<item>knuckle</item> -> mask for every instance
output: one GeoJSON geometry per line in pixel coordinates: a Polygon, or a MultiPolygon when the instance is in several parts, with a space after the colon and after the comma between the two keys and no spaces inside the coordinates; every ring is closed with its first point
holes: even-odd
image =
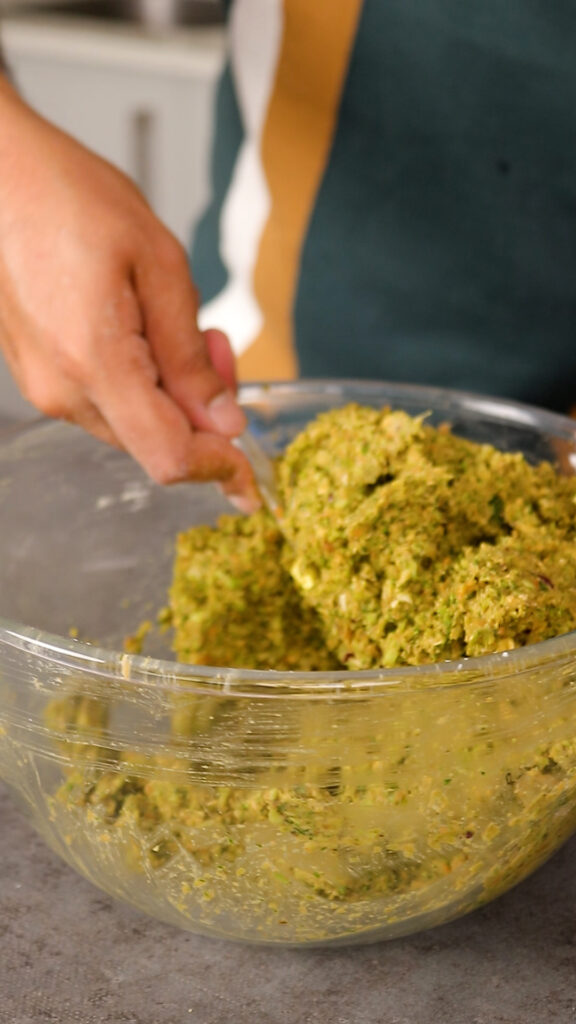
{"type": "Polygon", "coordinates": [[[71,346],[59,345],[53,352],[54,363],[60,376],[65,380],[69,381],[75,384],[81,384],[87,377],[86,362],[79,350],[71,346]]]}
{"type": "Polygon", "coordinates": [[[159,383],[160,375],[158,366],[154,359],[148,342],[139,335],[130,335],[124,339],[120,347],[114,351],[114,366],[117,372],[146,380],[155,385],[159,383]]]}
{"type": "Polygon", "coordinates": [[[24,397],[43,414],[54,419],[66,419],[69,415],[69,409],[63,395],[56,389],[51,387],[44,382],[36,378],[32,378],[24,381],[21,386],[21,390],[24,397]]]}
{"type": "Polygon", "coordinates": [[[25,398],[29,401],[43,414],[59,420],[61,414],[64,410],[64,403],[57,391],[45,378],[41,373],[26,373],[21,375],[18,381],[19,388],[25,398]]]}
{"type": "Polygon", "coordinates": [[[222,390],[223,386],[210,363],[206,350],[200,345],[188,347],[185,351],[181,352],[174,381],[172,385],[182,391],[189,388],[191,384],[196,389],[203,392],[208,384],[208,392],[222,390]]]}
{"type": "Polygon", "coordinates": [[[188,260],[186,252],[184,248],[178,240],[169,232],[163,231],[156,242],[155,251],[155,258],[163,267],[167,273],[188,273],[188,260]]]}

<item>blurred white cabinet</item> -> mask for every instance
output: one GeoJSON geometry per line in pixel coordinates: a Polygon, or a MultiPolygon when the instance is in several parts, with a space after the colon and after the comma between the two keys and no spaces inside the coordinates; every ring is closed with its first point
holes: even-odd
{"type": "MultiPolygon", "coordinates": [[[[38,111],[129,174],[143,190],[156,212],[186,247],[189,243],[194,225],[209,197],[208,172],[215,87],[224,62],[225,38],[222,26],[186,27],[155,36],[129,26],[110,26],[97,21],[42,18],[6,18],[2,23],[2,44],[19,90],[38,111]]],[[[0,414],[22,415],[31,409],[20,398],[0,358],[0,414]]]]}

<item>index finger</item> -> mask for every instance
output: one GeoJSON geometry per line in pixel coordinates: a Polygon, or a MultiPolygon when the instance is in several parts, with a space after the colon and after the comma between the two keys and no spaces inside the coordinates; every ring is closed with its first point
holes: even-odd
{"type": "Polygon", "coordinates": [[[235,400],[234,389],[230,387],[230,373],[226,374],[228,381],[217,371],[211,358],[208,344],[197,324],[198,296],[191,278],[186,253],[172,236],[166,235],[157,249],[142,254],[135,269],[135,286],[143,321],[143,330],[158,368],[163,388],[184,413],[191,424],[197,429],[217,432],[230,437],[238,436],[245,428],[247,419],[235,400]]]}
{"type": "Polygon", "coordinates": [[[120,443],[146,470],[153,479],[163,484],[189,480],[203,481],[218,480],[243,511],[252,511],[261,505],[249,463],[226,437],[210,432],[193,430],[184,412],[157,383],[142,359],[143,339],[138,335],[127,335],[112,346],[104,345],[100,350],[99,370],[91,390],[91,398],[120,443]]]}

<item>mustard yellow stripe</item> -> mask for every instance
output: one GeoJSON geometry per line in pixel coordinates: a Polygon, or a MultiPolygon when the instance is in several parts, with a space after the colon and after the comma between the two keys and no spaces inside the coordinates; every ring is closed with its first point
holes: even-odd
{"type": "Polygon", "coordinates": [[[329,154],[337,120],[338,111],[363,0],[285,0],[285,25],[276,77],[263,134],[262,147],[263,167],[272,199],[271,212],[261,240],[254,278],[254,292],[264,315],[264,325],[259,335],[239,359],[239,374],[244,379],[283,379],[297,376],[298,368],[293,342],[293,310],[302,247],[317,193],[329,154]]]}

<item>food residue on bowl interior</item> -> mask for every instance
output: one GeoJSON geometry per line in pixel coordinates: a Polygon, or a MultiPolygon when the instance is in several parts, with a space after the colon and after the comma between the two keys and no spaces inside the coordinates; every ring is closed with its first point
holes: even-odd
{"type": "MultiPolygon", "coordinates": [[[[306,941],[374,927],[382,920],[429,914],[460,892],[468,894],[465,910],[486,901],[525,875],[558,844],[558,828],[570,832],[576,820],[561,815],[576,791],[576,738],[571,716],[559,710],[541,737],[520,727],[537,716],[540,702],[557,700],[563,680],[539,676],[512,684],[500,695],[496,678],[483,705],[477,693],[440,690],[432,719],[404,696],[316,705],[315,718],[306,702],[287,706],[281,732],[291,743],[259,753],[258,766],[237,780],[194,782],[194,745],[257,736],[262,699],[235,700],[221,694],[175,695],[171,712],[172,753],[156,757],[106,749],[108,706],[73,695],[52,703],[47,716],[52,728],[68,734],[72,767],[54,802],[54,813],[66,816],[67,831],[88,829],[123,847],[130,869],[163,874],[171,902],[200,923],[215,922],[241,904],[248,932],[306,941]],[[93,748],[74,748],[78,734],[92,736],[93,748]],[[301,753],[315,750],[307,765],[301,753]]],[[[197,526],[178,536],[168,608],[179,662],[253,669],[304,670],[392,668],[506,651],[565,633],[576,627],[576,478],[560,476],[549,462],[531,466],[523,456],[469,441],[403,412],[352,405],[319,415],[278,459],[278,484],[283,504],[283,532],[265,509],[248,518],[224,516],[216,526],[197,526]]]]}

